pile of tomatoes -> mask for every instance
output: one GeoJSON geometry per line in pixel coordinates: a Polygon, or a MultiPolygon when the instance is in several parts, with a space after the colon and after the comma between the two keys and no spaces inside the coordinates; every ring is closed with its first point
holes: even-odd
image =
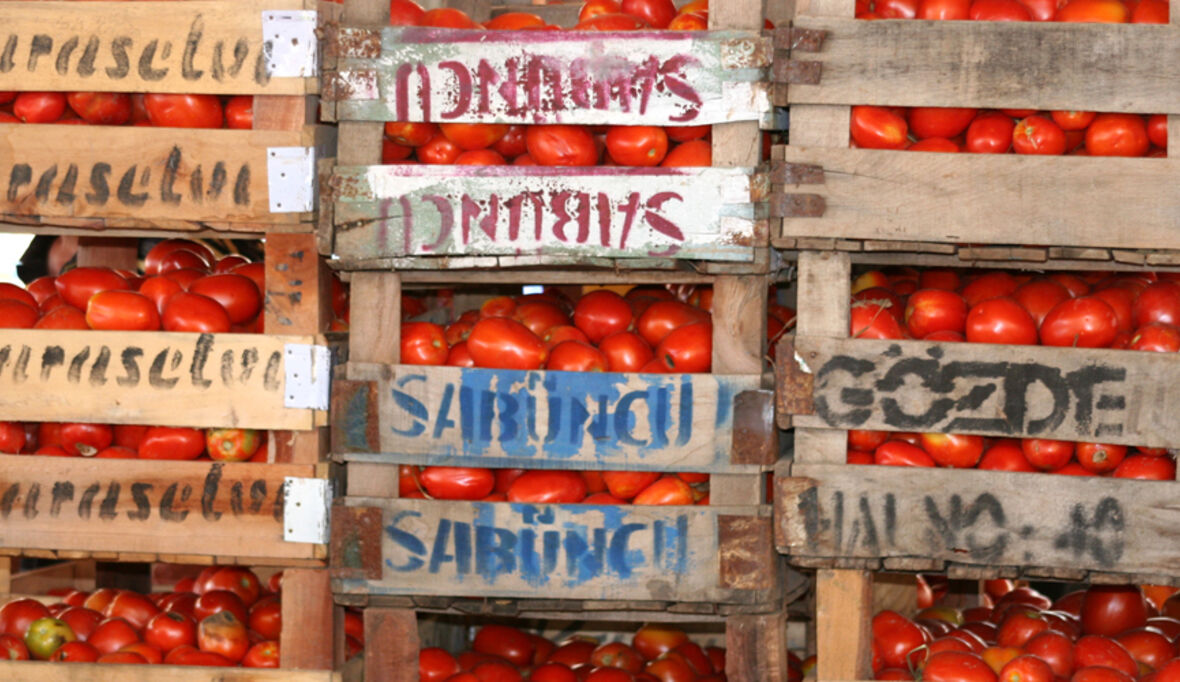
{"type": "MultiPolygon", "coordinates": [[[[965,272],[947,269],[903,270],[891,273],[872,271],[860,275],[853,285],[851,335],[855,338],[888,339],[914,338],[933,341],[1020,344],[1174,352],[1180,350],[1180,280],[1171,273],[1056,273],[1036,276],[1005,271],[965,272]]],[[[1029,472],[1040,471],[1081,476],[1104,475],[1123,478],[1174,480],[1176,464],[1166,449],[1039,439],[991,439],[980,436],[933,433],[920,434],[862,430],[849,432],[848,463],[954,467],[1029,472]]]]}
{"type": "MultiPolygon", "coordinates": [[[[919,611],[914,620],[894,611],[882,611],[872,618],[872,665],[876,680],[923,680],[931,682],[1044,682],[1068,679],[1072,682],[1131,682],[1135,680],[1170,682],[1180,679],[1180,602],[1174,597],[1155,603],[1137,585],[1118,586],[1095,586],[1069,593],[1054,602],[1032,588],[1015,588],[998,598],[993,606],[962,609],[936,605],[919,611]]],[[[1174,593],[1175,588],[1162,588],[1164,592],[1174,593]]]]}
{"type": "Polygon", "coordinates": [[[485,625],[476,632],[470,649],[456,656],[439,647],[423,648],[419,655],[419,679],[423,682],[518,682],[526,679],[532,682],[721,682],[725,680],[725,649],[717,647],[703,647],[691,641],[684,631],[671,626],[647,624],[637,630],[628,644],[622,641],[603,643],[589,637],[575,636],[558,643],[508,625],[485,625]]]}
{"type": "MultiPolygon", "coordinates": [[[[698,167],[711,165],[710,125],[671,127],[643,126],[512,125],[471,123],[389,122],[385,124],[382,155],[383,164],[412,163],[457,165],[628,166],[698,167]]],[[[671,0],[588,0],[580,10],[579,23],[571,30],[614,31],[663,29],[684,31],[707,29],[707,0],[696,0],[677,10],[671,0]]],[[[412,0],[391,0],[391,21],[392,25],[501,30],[560,30],[533,13],[517,12],[502,14],[480,26],[460,10],[447,8],[425,11],[412,0]]]]}
{"type": "Polygon", "coordinates": [[[44,422],[40,423],[0,422],[0,453],[68,457],[87,457],[125,459],[241,461],[266,462],[268,457],[267,431],[233,428],[203,429],[179,427],[44,422]]]}
{"type": "Polygon", "coordinates": [[[203,94],[140,94],[101,92],[50,92],[34,91],[20,92],[0,91],[0,123],[43,123],[119,126],[124,125],[187,128],[214,128],[251,129],[253,125],[253,96],[246,95],[227,97],[203,94]]]}
{"type": "Polygon", "coordinates": [[[399,497],[405,498],[546,504],[651,505],[709,505],[709,474],[689,473],[662,474],[658,472],[495,469],[464,467],[400,465],[399,470],[399,497]]]}
{"type": "MultiPolygon", "coordinates": [[[[1167,138],[1166,116],[1080,111],[994,110],[967,108],[852,106],[851,133],[855,147],[878,149],[908,149],[912,151],[1027,154],[1156,157],[1166,156],[1167,138]]],[[[856,17],[864,19],[895,19],[1133,23],[1168,24],[1170,0],[856,0],[856,17]]]]}
{"type": "MultiPolygon", "coordinates": [[[[249,568],[231,566],[208,566],[197,577],[181,580],[172,591],[145,595],[130,591],[103,587],[89,594],[72,588],[53,593],[61,600],[48,605],[31,598],[12,600],[0,607],[0,656],[9,660],[45,660],[65,662],[221,666],[278,667],[281,625],[281,573],[277,573],[264,585],[249,568]]],[[[357,614],[351,612],[345,617],[349,650],[354,653],[363,648],[363,623],[357,614]]]]}
{"type": "MultiPolygon", "coordinates": [[[[142,275],[131,271],[100,267],[75,267],[59,275],[37,278],[25,288],[0,282],[0,328],[19,328],[79,330],[164,331],[211,333],[262,333],[264,325],[263,299],[265,265],[234,253],[218,258],[202,243],[170,238],[157,244],[146,254],[142,275]]],[[[347,289],[333,276],[333,309],[339,319],[348,316],[347,289]]],[[[345,329],[342,319],[334,326],[345,329]]]]}

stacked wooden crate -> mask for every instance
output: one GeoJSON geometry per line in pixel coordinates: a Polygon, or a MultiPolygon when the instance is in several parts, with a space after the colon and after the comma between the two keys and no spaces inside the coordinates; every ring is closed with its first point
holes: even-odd
{"type": "MultiPolygon", "coordinates": [[[[0,198],[3,231],[79,236],[78,265],[137,269],[137,238],[186,237],[265,238],[265,334],[5,330],[0,348],[0,420],[270,429],[270,462],[265,464],[0,456],[4,525],[2,555],[59,559],[197,564],[238,563],[284,567],[282,666],[310,671],[302,679],[333,679],[335,617],[325,568],[327,536],[297,523],[284,511],[293,504],[318,502],[323,529],[330,490],[325,452],[329,353],[322,336],[330,317],[329,274],[317,255],[314,227],[317,164],[326,161],[334,147],[334,130],[316,123],[318,28],[334,6],[301,0],[212,0],[188,2],[3,2],[0,11],[9,45],[0,90],[184,93],[254,95],[252,130],[0,124],[5,191],[0,198]]],[[[5,662],[4,679],[233,679],[231,675],[194,669],[136,671],[132,666],[59,666],[50,674],[38,664],[5,662]]]]}
{"type": "Polygon", "coordinates": [[[418,646],[416,614],[430,611],[631,620],[727,620],[730,680],[786,679],[781,574],[774,554],[764,478],[778,456],[769,392],[761,389],[770,266],[758,119],[770,112],[765,88],[749,81],[768,63],[761,2],[728,2],[711,9],[710,33],[548,33],[542,42],[535,33],[388,28],[388,2],[346,0],[340,29],[329,43],[336,70],[326,75],[325,113],[339,121],[340,149],[321,219],[322,237],[351,281],[352,311],[347,379],[334,382],[332,453],[347,464],[348,494],[334,509],[331,554],[338,602],[366,606],[368,673],[382,679],[411,679],[418,646]],[[399,365],[400,294],[411,286],[708,284],[714,288],[713,373],[689,375],[593,374],[399,365]],[[379,166],[383,120],[426,120],[443,110],[456,122],[573,123],[601,125],[674,124],[682,110],[656,88],[646,111],[611,101],[599,109],[573,107],[566,80],[571,61],[597,54],[634,64],[689,55],[687,81],[700,89],[699,122],[713,125],[713,167],[668,169],[421,166],[379,166]],[[398,500],[398,464],[600,470],[694,471],[711,473],[710,507],[618,507],[398,500]],[[447,74],[542,57],[556,89],[527,105],[454,108],[447,74]],[[521,230],[488,206],[526,191],[550,197],[584,192],[601,211],[577,230],[553,228],[551,215],[521,230]],[[560,417],[538,412],[553,400],[581,404],[603,429],[565,425],[569,448],[544,438],[560,417]],[[678,229],[661,232],[648,222],[626,220],[620,208],[631,200],[665,212],[678,229]],[[657,394],[668,400],[668,431],[660,434],[632,412],[657,394]],[[538,420],[537,429],[511,429],[511,409],[488,410],[454,396],[480,390],[494,405],[517,404],[517,417],[538,420]]]}
{"type": "Polygon", "coordinates": [[[798,4],[793,27],[777,32],[777,73],[791,104],[790,146],[776,148],[774,214],[783,220],[771,243],[798,251],[799,309],[797,336],[779,347],[779,421],[795,426],[795,462],[779,472],[776,496],[776,542],[792,564],[819,567],[817,630],[820,679],[868,679],[871,569],[946,570],[956,576],[1038,576],[1106,582],[1177,581],[1167,504],[1180,484],[978,471],[845,466],[846,428],[954,432],[1173,447],[1180,445],[1170,424],[1175,356],[1123,351],[848,339],[852,263],[1053,269],[1166,269],[1178,263],[1180,205],[1171,190],[1180,170],[1175,158],[1112,158],[914,153],[849,148],[850,104],[1166,113],[1172,138],[1180,131],[1180,99],[1162,83],[1176,79],[1176,61],[1161,63],[1146,55],[1174,54],[1180,39],[1176,25],[1129,25],[855,20],[852,0],[798,4]],[[1106,55],[1101,65],[1087,56],[1097,51],[1106,55]]]}

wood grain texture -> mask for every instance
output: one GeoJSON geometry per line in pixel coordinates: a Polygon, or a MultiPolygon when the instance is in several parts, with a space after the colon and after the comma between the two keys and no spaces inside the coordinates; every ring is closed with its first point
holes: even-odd
{"type": "Polygon", "coordinates": [[[336,622],[336,611],[332,598],[328,569],[296,569],[285,570],[282,577],[284,597],[282,601],[281,618],[283,625],[280,641],[281,667],[294,669],[317,670],[335,670],[334,633],[343,626],[343,622],[336,622]]]}
{"type": "Polygon", "coordinates": [[[105,423],[138,424],[168,424],[177,426],[310,429],[314,424],[313,410],[285,407],[285,344],[312,344],[313,337],[248,334],[199,335],[194,333],[7,330],[0,348],[0,415],[13,420],[101,421],[105,423]]]}
{"type": "Polygon", "coordinates": [[[760,375],[762,370],[766,336],[767,279],[759,276],[718,276],[714,283],[713,323],[714,327],[713,362],[713,371],[720,374],[749,374],[760,375]]]}
{"type": "Polygon", "coordinates": [[[726,678],[734,682],[784,682],[788,679],[786,623],[786,614],[770,614],[766,615],[730,616],[726,623],[726,678]]]}
{"type": "Polygon", "coordinates": [[[1074,24],[1070,26],[1053,26],[1032,22],[946,22],[926,25],[919,22],[866,22],[847,17],[799,17],[793,26],[827,32],[820,53],[793,53],[794,58],[818,61],[823,67],[818,85],[790,85],[788,97],[792,105],[801,104],[963,107],[1152,112],[1180,112],[1180,92],[1173,86],[1180,74],[1180,26],[1074,24]]]}
{"type": "Polygon", "coordinates": [[[1180,447],[1173,416],[1180,407],[1180,397],[1171,389],[1180,379],[1180,367],[1169,355],[1097,349],[938,343],[915,341],[836,340],[817,336],[797,336],[795,359],[782,359],[814,378],[814,416],[796,415],[796,426],[966,433],[1003,437],[1040,438],[1162,447],[1180,447]]]}
{"type": "Polygon", "coordinates": [[[778,549],[792,557],[813,557],[848,560],[911,557],[938,559],[953,565],[986,567],[1008,566],[1029,574],[1042,573],[1045,568],[1060,567],[1102,573],[1137,574],[1168,577],[1168,583],[1177,580],[1177,553],[1173,544],[1159,539],[1170,536],[1177,519],[1176,482],[1066,477],[1051,478],[1053,493],[1035,506],[1027,505],[1029,493],[1049,483],[1048,475],[989,471],[962,471],[947,469],[914,469],[898,467],[796,464],[776,495],[778,538],[787,542],[778,549]]]}
{"type": "Polygon", "coordinates": [[[341,674],[329,670],[296,670],[232,668],[218,670],[212,674],[207,668],[188,666],[78,663],[67,666],[48,662],[0,661],[0,678],[10,682],[43,682],[48,679],[63,682],[209,682],[213,680],[219,682],[342,682],[341,674]]]}
{"type": "Polygon", "coordinates": [[[235,221],[295,224],[312,220],[311,213],[271,213],[269,204],[268,149],[272,147],[306,147],[315,145],[316,128],[308,127],[293,131],[255,130],[184,130],[144,127],[113,127],[96,137],[84,127],[0,124],[0,144],[7,150],[0,168],[4,191],[0,214],[54,218],[85,218],[181,221],[235,221]]]}
{"type": "Polygon", "coordinates": [[[313,467],[290,465],[258,465],[245,463],[171,462],[166,468],[147,460],[99,460],[79,458],[48,458],[30,470],[27,458],[0,455],[0,509],[7,517],[3,542],[6,547],[68,551],[162,554],[181,553],[220,556],[271,556],[277,558],[314,558],[313,544],[284,542],[282,520],[284,477],[314,478],[313,467]]]}
{"type": "MultiPolygon", "coordinates": [[[[846,337],[849,333],[850,307],[847,283],[851,281],[851,262],[848,253],[834,252],[800,251],[799,258],[798,300],[804,304],[799,307],[796,330],[798,334],[812,334],[818,337],[836,339],[846,337]]],[[[827,462],[843,462],[846,456],[846,434],[842,431],[808,429],[797,426],[794,431],[795,442],[794,455],[796,461],[827,462]]],[[[792,358],[783,357],[779,362],[791,362],[792,358]]]]}
{"type": "Polygon", "coordinates": [[[402,293],[401,278],[397,272],[364,271],[355,273],[350,284],[350,316],[349,357],[351,363],[369,363],[396,364],[400,358],[401,300],[402,293]]]}
{"type": "Polygon", "coordinates": [[[1168,190],[1180,177],[1180,166],[1175,159],[1040,157],[1013,155],[945,155],[790,145],[786,150],[786,161],[822,165],[827,176],[823,185],[784,186],[784,192],[802,191],[822,196],[827,207],[821,218],[784,218],[782,236],[828,235],[840,238],[1022,244],[1126,248],[1179,248],[1175,225],[1180,213],[1180,198],[1168,190]],[[1134,220],[1127,221],[1127,206],[1135,206],[1134,220]]]}
{"type": "Polygon", "coordinates": [[[393,682],[417,682],[418,654],[420,648],[417,615],[413,610],[371,607],[364,609],[366,640],[374,643],[366,647],[364,653],[365,679],[393,682]]]}
{"type": "Polygon", "coordinates": [[[822,569],[816,573],[816,608],[817,680],[865,680],[871,677],[870,660],[871,656],[872,576],[865,571],[822,569]]]}
{"type": "Polygon", "coordinates": [[[16,67],[0,72],[0,89],[27,90],[234,94],[276,94],[299,95],[316,92],[318,84],[315,78],[270,77],[264,59],[263,13],[269,10],[313,10],[317,4],[300,0],[197,0],[181,4],[98,2],[76,5],[64,2],[6,2],[0,9],[5,32],[16,38],[16,67]],[[33,36],[44,36],[41,41],[34,49],[33,36]]]}

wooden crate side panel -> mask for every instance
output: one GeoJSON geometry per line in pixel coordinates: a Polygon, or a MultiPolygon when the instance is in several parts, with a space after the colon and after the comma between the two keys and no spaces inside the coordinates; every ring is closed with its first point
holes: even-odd
{"type": "Polygon", "coordinates": [[[752,32],[676,32],[610,33],[458,30],[423,28],[384,28],[379,34],[369,29],[343,29],[335,46],[340,53],[338,71],[328,76],[325,97],[335,100],[338,120],[495,122],[523,124],[696,125],[762,119],[771,109],[766,79],[770,58],[770,41],[752,32]]]}
{"type": "MultiPolygon", "coordinates": [[[[41,216],[45,218],[239,222],[262,221],[279,224],[311,223],[311,212],[271,211],[270,168],[275,148],[310,147],[319,131],[311,126],[299,131],[185,130],[143,127],[105,128],[100,136],[87,127],[49,125],[1,124],[0,139],[7,151],[0,168],[4,191],[0,199],[0,214],[11,216],[41,216]]],[[[307,180],[309,193],[316,181],[313,173],[307,180]]],[[[286,199],[277,195],[276,204],[286,199]]],[[[286,170],[276,167],[275,175],[286,170]]]]}
{"type": "Polygon", "coordinates": [[[845,559],[876,559],[894,557],[927,557],[952,563],[982,566],[1067,566],[1078,570],[1175,576],[1178,556],[1172,539],[1178,514],[1174,504],[1178,483],[1170,482],[1054,477],[1038,474],[815,464],[792,466],[791,478],[777,480],[776,515],[778,550],[793,557],[821,557],[845,559]],[[1036,504],[1029,504],[1031,494],[1050,485],[1053,495],[1039,496],[1036,504]]]}
{"type": "Polygon", "coordinates": [[[792,83],[787,91],[791,104],[820,104],[1004,108],[1137,112],[1147,114],[1180,112],[1180,93],[1168,84],[1180,79],[1180,28],[1176,25],[1089,24],[1049,25],[1032,22],[866,22],[847,17],[798,17],[792,27],[826,32],[819,52],[792,51],[792,62],[818,62],[821,72],[818,84],[792,83]],[[1161,75],[1159,64],[1173,71],[1161,75]]]}
{"type": "Polygon", "coordinates": [[[874,150],[786,146],[785,155],[787,163],[822,166],[822,183],[782,186],[783,195],[772,198],[772,212],[781,208],[783,237],[823,236],[850,239],[896,240],[1162,249],[1180,248],[1176,225],[1180,217],[1180,198],[1168,189],[1176,184],[1180,169],[1175,159],[1098,158],[968,154],[961,155],[923,154],[874,150]],[[819,197],[822,217],[793,217],[792,208],[800,196],[819,197]]]}
{"type": "MultiPolygon", "coordinates": [[[[477,369],[408,366],[397,365],[391,378],[377,380],[378,451],[371,458],[357,455],[349,459],[442,465],[506,467],[619,469],[696,471],[759,470],[759,463],[732,463],[734,400],[741,392],[759,389],[759,377],[734,375],[661,375],[477,369]]],[[[370,423],[372,391],[337,392],[338,410],[336,445],[364,454],[373,440],[370,423]]]]}
{"type": "Polygon", "coordinates": [[[794,424],[821,427],[983,434],[993,436],[1054,439],[1162,447],[1180,447],[1173,417],[1180,408],[1180,396],[1173,388],[1180,377],[1180,366],[1166,354],[1110,350],[898,341],[844,340],[797,336],[794,367],[814,377],[814,417],[796,416],[794,424]]]}
{"type": "Polygon", "coordinates": [[[284,477],[313,478],[314,466],[235,463],[167,462],[128,460],[100,460],[76,458],[37,458],[4,455],[0,457],[0,519],[4,519],[0,542],[4,547],[99,552],[140,552],[154,554],[201,554],[219,556],[268,556],[278,558],[314,558],[314,544],[283,542],[284,477]]]}
{"type": "Polygon", "coordinates": [[[0,412],[4,419],[16,421],[100,421],[104,423],[163,424],[175,426],[306,430],[314,427],[314,410],[284,407],[287,391],[287,344],[312,344],[314,337],[243,334],[197,334],[193,333],[6,330],[0,348],[0,412]]]}
{"type": "Polygon", "coordinates": [[[557,169],[512,167],[490,168],[415,166],[338,167],[332,180],[336,251],[343,260],[407,256],[503,256],[532,254],[607,257],[669,257],[751,262],[755,244],[756,205],[767,196],[767,178],[748,169],[557,169]]]}
{"type": "Polygon", "coordinates": [[[187,666],[154,666],[115,664],[78,663],[65,666],[49,662],[11,661],[0,661],[0,678],[10,682],[43,682],[50,679],[59,682],[159,682],[163,680],[170,682],[281,682],[342,682],[341,674],[333,671],[219,668],[214,673],[207,668],[187,666]]]}
{"type": "Polygon", "coordinates": [[[769,510],[757,507],[639,507],[448,502],[349,498],[349,503],[383,510],[382,579],[337,579],[334,589],[338,592],[378,595],[444,595],[525,598],[547,591],[564,599],[660,600],[697,602],[747,600],[764,593],[723,588],[720,566],[718,517],[726,515],[754,516],[769,510]]]}
{"type": "Polygon", "coordinates": [[[263,36],[263,14],[315,8],[315,3],[298,0],[196,0],[182,3],[144,2],[130,4],[118,2],[5,2],[0,8],[7,68],[0,68],[0,90],[31,90],[235,94],[302,95],[315,92],[319,85],[312,72],[303,77],[275,77],[267,56],[274,52],[274,38],[263,36]]]}

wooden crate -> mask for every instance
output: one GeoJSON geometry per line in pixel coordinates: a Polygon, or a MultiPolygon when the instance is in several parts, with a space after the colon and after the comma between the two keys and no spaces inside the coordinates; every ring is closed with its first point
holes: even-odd
{"type": "MultiPolygon", "coordinates": [[[[612,267],[672,267],[677,260],[694,260],[751,273],[768,271],[766,206],[769,178],[758,169],[757,125],[772,112],[766,78],[771,42],[760,35],[763,0],[734,3],[711,14],[713,32],[553,33],[540,42],[536,32],[468,31],[386,27],[388,8],[372,0],[347,0],[342,27],[327,39],[331,65],[324,84],[324,116],[341,122],[341,152],[325,197],[320,228],[328,241],[321,248],[336,253],[345,267],[449,268],[579,264],[612,267]],[[379,166],[383,120],[621,125],[715,124],[713,168],[637,169],[472,168],[422,165],[379,166]],[[606,84],[589,84],[581,75],[609,61],[615,81],[640,94],[612,97],[606,84]],[[520,89],[492,86],[523,79],[520,89]]],[[[489,7],[474,7],[476,19],[488,15],[489,7]]]]}
{"type": "Polygon", "coordinates": [[[0,218],[6,231],[60,233],[63,228],[84,234],[107,228],[120,235],[161,235],[211,232],[258,233],[270,231],[309,232],[313,230],[318,163],[334,155],[335,130],[314,123],[318,81],[316,26],[332,18],[337,6],[312,0],[197,0],[190,2],[11,2],[0,3],[0,14],[19,66],[0,72],[0,90],[85,91],[254,95],[254,130],[219,130],[0,124],[0,135],[8,152],[0,166],[5,188],[0,200],[0,218]]]}
{"type": "MultiPolygon", "coordinates": [[[[718,631],[710,630],[709,642],[727,649],[725,676],[734,682],[783,682],[787,681],[786,614],[714,616],[696,619],[653,611],[623,611],[601,615],[592,611],[557,612],[542,609],[529,616],[530,621],[495,619],[496,622],[552,635],[546,627],[550,622],[567,618],[574,621],[566,632],[577,633],[604,628],[604,632],[618,632],[621,624],[632,623],[631,632],[642,622],[669,622],[690,629],[697,624],[717,624],[718,631]]],[[[438,645],[452,650],[468,645],[465,629],[474,628],[468,615],[459,625],[419,617],[431,611],[408,606],[403,608],[371,607],[364,610],[367,644],[363,661],[364,679],[377,679],[392,682],[415,682],[417,666],[419,648],[438,645]]],[[[611,639],[629,640],[629,634],[611,639]]],[[[696,642],[702,638],[690,633],[696,642]]]]}
{"type": "Polygon", "coordinates": [[[818,237],[853,242],[898,242],[1067,247],[1143,250],[1142,259],[1156,251],[1180,249],[1174,228],[1180,209],[1171,187],[1180,175],[1176,158],[1110,158],[918,153],[849,148],[850,105],[1065,109],[1170,115],[1169,130],[1180,134],[1180,101],[1165,83],[1178,77],[1175,58],[1157,72],[1145,55],[1174,55],[1180,36],[1175,17],[1170,25],[1089,25],[1031,22],[862,21],[853,19],[852,0],[798,4],[792,27],[776,32],[776,45],[781,51],[774,69],[791,105],[790,145],[774,149],[772,215],[783,219],[771,242],[784,248],[796,248],[795,240],[818,237]],[[1095,50],[1107,56],[1091,60],[1095,50]]]}

